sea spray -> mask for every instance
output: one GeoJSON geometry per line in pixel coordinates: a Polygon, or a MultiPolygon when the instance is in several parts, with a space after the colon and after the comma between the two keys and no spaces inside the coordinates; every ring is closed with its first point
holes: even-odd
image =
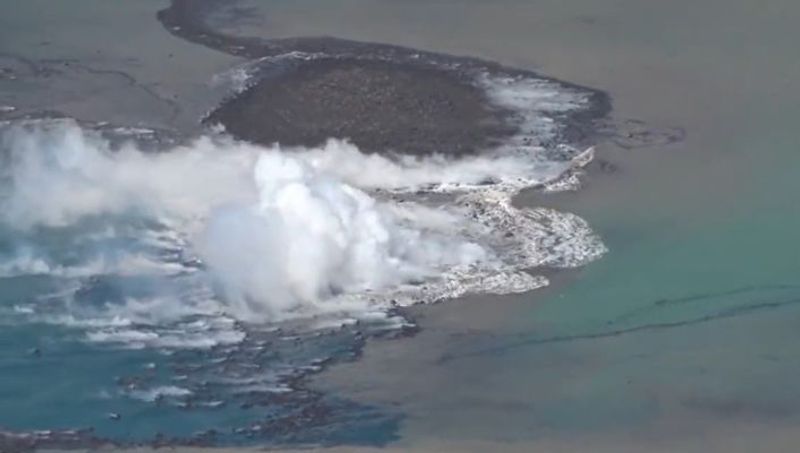
{"type": "Polygon", "coordinates": [[[200,242],[200,254],[224,285],[228,302],[274,318],[296,310],[316,312],[315,306],[328,303],[335,295],[382,291],[403,283],[425,280],[456,266],[469,266],[488,260],[490,254],[480,246],[458,236],[452,225],[440,225],[440,229],[422,228],[402,218],[363,191],[316,170],[296,155],[270,151],[260,154],[253,170],[260,200],[253,206],[225,207],[211,213],[207,228],[200,242]]]}
{"type": "MultiPolygon", "coordinates": [[[[11,122],[0,126],[0,277],[3,287],[0,322],[6,328],[30,330],[41,324],[50,325],[43,340],[48,358],[83,367],[72,353],[58,354],[54,347],[92,351],[93,366],[102,362],[110,374],[80,388],[106,395],[97,400],[61,395],[90,419],[112,412],[125,418],[143,405],[160,405],[159,412],[192,409],[223,424],[246,413],[259,420],[266,405],[286,418],[308,402],[306,392],[293,392],[301,378],[327,361],[352,356],[367,336],[401,334],[410,326],[398,306],[449,299],[467,294],[501,294],[525,292],[548,284],[546,278],[536,274],[537,267],[573,267],[591,261],[604,252],[603,243],[580,217],[548,209],[517,209],[511,201],[517,191],[534,186],[548,187],[577,171],[593,154],[570,152],[581,158],[548,160],[536,153],[499,149],[457,159],[438,155],[417,158],[364,153],[347,141],[331,140],[317,149],[253,146],[216,132],[157,152],[142,151],[141,146],[67,120],[11,122]],[[161,363],[144,371],[136,360],[161,363]]],[[[150,433],[148,425],[137,425],[140,433],[150,433]]]]}
{"type": "MultiPolygon", "coordinates": [[[[397,304],[436,300],[473,292],[518,292],[541,286],[545,281],[525,273],[526,269],[555,263],[582,264],[603,252],[602,245],[585,223],[566,213],[518,210],[510,205],[511,196],[522,188],[555,180],[570,168],[571,162],[542,164],[526,155],[500,152],[457,159],[441,156],[394,158],[363,154],[348,142],[332,140],[320,149],[265,148],[232,140],[225,136],[210,136],[162,153],[143,153],[131,142],[114,148],[99,135],[68,120],[29,122],[5,127],[2,136],[4,166],[0,222],[18,241],[7,246],[3,268],[7,274],[37,273],[62,278],[93,275],[146,275],[159,279],[168,292],[151,291],[152,299],[174,298],[174,304],[198,305],[192,295],[204,293],[203,306],[214,305],[218,313],[249,323],[325,315],[349,318],[397,304]],[[452,192],[451,202],[429,204],[412,194],[421,191],[452,192]],[[83,245],[67,259],[63,256],[64,243],[83,245]],[[54,245],[47,237],[61,237],[62,243],[54,245]]],[[[122,303],[108,305],[117,314],[122,303]]]]}

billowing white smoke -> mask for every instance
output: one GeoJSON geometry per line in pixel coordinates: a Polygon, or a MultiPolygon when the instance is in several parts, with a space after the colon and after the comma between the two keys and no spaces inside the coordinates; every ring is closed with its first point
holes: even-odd
{"type": "Polygon", "coordinates": [[[251,169],[256,156],[255,150],[228,142],[216,142],[208,138],[201,138],[189,146],[177,148],[169,153],[142,153],[132,143],[112,152],[108,143],[97,134],[83,129],[73,122],[64,120],[9,126],[0,131],[0,148],[2,152],[2,222],[23,230],[38,225],[63,227],[73,224],[83,217],[136,211],[154,217],[186,220],[205,215],[210,207],[223,202],[254,196],[251,169]]]}
{"type": "Polygon", "coordinates": [[[273,318],[288,312],[311,307],[313,311],[325,308],[318,305],[338,294],[380,290],[410,281],[419,281],[454,266],[465,266],[487,259],[487,254],[481,246],[447,235],[456,231],[424,231],[406,224],[391,211],[362,191],[316,171],[299,158],[275,151],[261,153],[255,166],[254,173],[259,195],[258,204],[220,208],[213,213],[201,241],[200,252],[224,284],[228,299],[241,310],[265,313],[273,318]]]}
{"type": "Polygon", "coordinates": [[[527,150],[524,155],[512,153],[497,154],[491,157],[484,155],[470,155],[455,159],[442,155],[419,157],[407,155],[396,156],[393,160],[378,154],[363,154],[350,142],[330,139],[323,147],[315,149],[294,149],[293,153],[309,163],[318,171],[334,175],[344,181],[363,188],[411,191],[423,189],[448,190],[483,185],[488,183],[516,185],[520,187],[529,186],[544,182],[561,175],[569,166],[570,162],[553,162],[536,159],[536,154],[527,150]]]}
{"type": "MultiPolygon", "coordinates": [[[[331,150],[283,152],[235,142],[224,138],[204,138],[164,153],[143,153],[130,144],[113,151],[103,138],[66,120],[10,126],[0,131],[3,165],[0,193],[0,218],[5,229],[21,236],[43,228],[55,231],[70,230],[75,243],[91,232],[82,228],[83,223],[106,216],[148,220],[184,239],[192,254],[200,256],[224,295],[224,310],[241,319],[259,321],[329,310],[325,303],[341,294],[374,292],[432,278],[452,268],[466,268],[494,260],[491,252],[461,236],[462,220],[447,213],[411,203],[404,206],[379,201],[340,178],[352,179],[357,164],[376,177],[364,186],[380,186],[380,171],[385,172],[387,186],[396,187],[402,179],[402,170],[359,153],[349,145],[333,142],[329,146],[347,150],[336,155],[349,174],[334,174],[332,165],[319,162],[331,150]]],[[[483,175],[472,163],[459,180],[452,172],[453,182],[476,182],[497,170],[487,159],[483,175]]],[[[433,171],[425,171],[421,161],[408,171],[410,186],[433,183],[433,171]]]]}

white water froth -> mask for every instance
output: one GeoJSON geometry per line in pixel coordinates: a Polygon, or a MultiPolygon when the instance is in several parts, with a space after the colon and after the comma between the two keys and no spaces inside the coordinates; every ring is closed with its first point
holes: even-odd
{"type": "Polygon", "coordinates": [[[137,390],[133,390],[128,393],[133,398],[148,402],[154,402],[166,398],[180,399],[190,396],[193,392],[185,388],[174,386],[161,386],[156,388],[137,390]]]}
{"type": "Polygon", "coordinates": [[[159,294],[91,307],[68,303],[61,314],[36,310],[40,321],[84,325],[90,341],[139,347],[200,349],[237,342],[244,338],[234,323],[271,323],[294,319],[312,319],[319,325],[378,317],[391,306],[446,299],[470,293],[502,294],[528,291],[548,284],[545,278],[526,272],[538,266],[576,267],[598,257],[605,249],[586,223],[576,216],[547,209],[517,209],[510,200],[522,188],[553,183],[581,161],[544,162],[533,154],[500,150],[492,154],[453,159],[441,156],[392,158],[364,154],[348,142],[332,140],[321,148],[284,150],[241,143],[224,136],[204,137],[162,153],[144,153],[130,143],[114,150],[102,137],[67,120],[13,124],[0,132],[3,166],[0,174],[0,224],[10,237],[51,232],[66,235],[69,242],[90,244],[82,260],[65,263],[39,243],[35,250],[17,244],[0,257],[0,276],[36,274],[81,281],[99,275],[159,275],[174,283],[159,294]],[[123,238],[136,237],[135,241],[117,241],[121,225],[139,224],[123,238]],[[428,202],[424,193],[445,193],[446,201],[428,202]]]}
{"type": "Polygon", "coordinates": [[[147,255],[128,254],[114,258],[102,256],[90,256],[82,263],[67,265],[54,262],[51,258],[26,248],[17,249],[10,257],[0,262],[0,278],[16,277],[30,275],[45,275],[69,278],[88,277],[101,274],[135,275],[146,273],[160,273],[173,274],[185,271],[184,267],[176,263],[163,262],[147,255]]]}
{"type": "Polygon", "coordinates": [[[212,87],[220,87],[229,95],[232,93],[241,93],[248,89],[254,82],[255,76],[261,72],[263,68],[272,65],[280,65],[284,63],[289,63],[297,61],[306,61],[325,56],[323,54],[302,52],[298,51],[293,51],[283,54],[263,57],[245,62],[214,76],[211,81],[212,87]]]}

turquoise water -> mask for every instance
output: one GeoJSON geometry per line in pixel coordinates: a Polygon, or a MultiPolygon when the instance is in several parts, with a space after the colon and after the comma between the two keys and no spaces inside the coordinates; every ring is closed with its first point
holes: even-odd
{"type": "MultiPolygon", "coordinates": [[[[164,357],[145,351],[121,352],[117,350],[97,348],[85,344],[80,335],[73,331],[45,326],[28,326],[4,327],[2,337],[5,346],[2,355],[2,389],[3,409],[0,422],[5,429],[20,431],[35,429],[68,430],[94,427],[97,435],[124,440],[151,439],[158,433],[167,433],[172,436],[189,437],[209,426],[217,425],[228,430],[241,426],[260,415],[253,410],[188,411],[166,404],[157,406],[150,403],[120,396],[115,378],[140,375],[148,372],[144,367],[153,364],[160,370],[168,369],[170,363],[164,357]],[[125,422],[117,422],[108,418],[111,413],[121,414],[125,422]],[[33,344],[42,351],[41,357],[33,358],[31,351],[33,344]],[[91,368],[93,372],[75,371],[76,364],[91,368]]],[[[168,376],[161,376],[160,380],[169,382],[168,376]]]]}
{"type": "MultiPolygon", "coordinates": [[[[420,23],[441,22],[435,27],[409,36],[400,26],[382,30],[366,19],[346,32],[350,36],[488,56],[609,91],[613,99],[615,120],[641,119],[653,127],[682,127],[686,140],[673,145],[623,149],[607,143],[599,146],[598,156],[615,164],[616,173],[589,175],[581,192],[547,197],[526,194],[520,203],[552,206],[581,215],[600,233],[610,253],[540,294],[496,300],[472,299],[446,306],[420,309],[422,334],[403,345],[373,345],[361,362],[334,371],[318,383],[325,389],[338,389],[362,401],[401,405],[410,417],[402,431],[403,446],[480,441],[531,442],[544,450],[595,444],[600,451],[633,450],[700,451],[711,442],[729,438],[741,450],[746,432],[767,451],[778,451],[757,427],[796,426],[800,405],[800,387],[796,382],[800,311],[799,182],[798,92],[792,87],[800,72],[794,43],[800,38],[794,19],[800,12],[796,3],[783,1],[757,6],[749,2],[644,2],[618,1],[507,2],[464,6],[442,20],[435,14],[447,4],[417,5],[404,12],[420,23]]],[[[297,20],[294,26],[335,30],[335,21],[316,14],[309,22],[297,20]]],[[[348,1],[347,13],[382,11],[378,1],[348,1]]],[[[294,6],[284,5],[288,12],[278,19],[295,17],[294,6]]],[[[291,35],[291,24],[281,29],[291,35]]]]}
{"type": "MultiPolygon", "coordinates": [[[[0,431],[62,430],[93,429],[90,435],[122,441],[209,439],[209,429],[215,430],[215,441],[224,443],[269,442],[306,442],[341,439],[356,443],[380,443],[391,437],[397,418],[394,414],[303,389],[286,395],[288,388],[300,388],[302,375],[317,371],[325,359],[349,360],[357,350],[365,329],[317,332],[305,342],[297,339],[306,333],[270,327],[246,334],[249,340],[220,347],[201,346],[218,342],[214,331],[201,328],[188,338],[182,333],[203,325],[202,317],[189,317],[180,322],[151,323],[149,316],[159,317],[156,306],[136,310],[142,317],[127,326],[139,331],[131,338],[106,341],[102,337],[122,326],[110,311],[124,310],[131,298],[176,295],[195,286],[195,278],[147,272],[123,275],[91,269],[137,255],[175,264],[186,261],[175,246],[148,242],[147,237],[164,229],[145,216],[92,216],[65,227],[10,227],[12,214],[4,211],[0,229],[0,421],[0,431]],[[136,341],[155,335],[178,341],[170,347],[149,347],[136,341]],[[306,419],[302,435],[287,427],[306,419]]],[[[49,111],[91,122],[93,127],[106,120],[106,131],[117,126],[157,129],[163,145],[182,133],[196,132],[199,118],[230,90],[214,84],[214,76],[238,63],[236,59],[173,38],[156,20],[155,14],[167,1],[131,2],[110,7],[108,3],[90,0],[57,5],[46,2],[0,2],[0,117],[16,117],[49,111]]],[[[1,159],[0,196],[5,206],[12,176],[4,128],[0,132],[1,159]]],[[[55,196],[45,201],[52,207],[69,203],[55,196]]],[[[111,140],[136,138],[134,128],[111,140]]]]}
{"type": "MultiPolygon", "coordinates": [[[[122,442],[209,440],[221,444],[316,442],[382,443],[390,438],[395,430],[397,414],[302,389],[298,381],[308,372],[318,370],[321,360],[349,360],[357,350],[362,335],[348,329],[311,335],[289,330],[250,331],[244,342],[210,348],[187,346],[136,346],[136,339],[98,343],[91,335],[114,331],[107,319],[84,317],[93,305],[101,311],[120,303],[119,297],[137,297],[130,285],[138,286],[140,296],[157,287],[163,293],[163,284],[142,277],[131,279],[102,275],[79,279],[82,288],[76,292],[63,289],[76,284],[76,279],[60,279],[42,275],[1,278],[0,283],[0,341],[3,346],[0,352],[0,426],[5,430],[25,433],[34,430],[61,431],[92,428],[91,435],[122,442]],[[287,428],[300,420],[302,429],[287,428]]],[[[141,332],[157,332],[164,338],[174,334],[175,341],[203,341],[202,336],[215,343],[213,332],[202,332],[200,337],[185,336],[186,326],[169,322],[162,325],[130,325],[141,332]]],[[[203,322],[200,317],[188,322],[203,322]]]]}
{"type": "MultiPolygon", "coordinates": [[[[726,307],[739,306],[763,297],[770,301],[779,293],[784,297],[797,294],[799,256],[794,237],[800,226],[800,212],[797,208],[797,194],[800,190],[795,171],[800,167],[800,141],[787,133],[800,112],[787,109],[781,118],[757,118],[762,128],[756,137],[737,136],[742,140],[719,153],[719,158],[732,160],[746,170],[739,173],[731,171],[721,184],[731,185],[727,192],[711,197],[700,192],[695,199],[672,199],[668,193],[647,196],[648,205],[632,207],[612,203],[591,207],[581,207],[581,212],[592,219],[613,251],[601,262],[584,270],[580,278],[561,299],[543,304],[534,315],[540,319],[549,321],[570,312],[569,320],[589,323],[607,320],[612,316],[663,299],[671,299],[706,294],[720,294],[717,300],[652,311],[655,320],[690,319],[711,314],[726,307]],[[724,293],[745,288],[753,290],[734,297],[724,293]],[[603,300],[601,304],[586,304],[589,299],[603,300]],[[580,311],[570,304],[580,304],[580,311]]],[[[709,172],[706,184],[713,188],[719,176],[709,172]]],[[[676,175],[676,185],[681,185],[680,176],[676,175]]]]}

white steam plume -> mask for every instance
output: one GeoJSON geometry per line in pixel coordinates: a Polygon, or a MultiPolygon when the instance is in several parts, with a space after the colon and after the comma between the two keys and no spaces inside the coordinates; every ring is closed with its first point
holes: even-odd
{"type": "MultiPolygon", "coordinates": [[[[404,164],[364,155],[347,143],[331,142],[326,149],[287,152],[240,143],[224,138],[202,138],[164,153],[142,153],[132,143],[113,151],[107,141],[69,121],[50,121],[8,126],[0,133],[4,164],[0,189],[0,222],[9,233],[27,237],[39,230],[70,231],[70,240],[78,241],[95,231],[86,226],[104,217],[143,220],[172,231],[173,247],[187,247],[186,254],[201,257],[224,296],[220,309],[245,321],[263,321],[340,309],[355,309],[353,300],[340,297],[349,294],[375,294],[411,284],[435,281],[448,272],[468,273],[470,269],[497,269],[501,265],[494,251],[463,235],[466,220],[453,213],[412,203],[401,206],[389,201],[379,201],[342,178],[372,189],[377,186],[382,172],[386,188],[395,189],[406,174],[406,187],[423,187],[435,182],[435,174],[448,167],[441,158],[404,164]],[[368,182],[319,163],[332,146],[346,151],[335,154],[344,169],[360,166],[377,178],[368,182]]],[[[484,159],[448,169],[446,183],[470,185],[494,174],[504,174],[511,164],[503,160],[484,159]]],[[[41,272],[57,268],[63,276],[71,273],[51,257],[33,259],[45,260],[49,266],[35,266],[41,272]]],[[[117,259],[107,272],[118,273],[126,260],[117,259]]]]}

